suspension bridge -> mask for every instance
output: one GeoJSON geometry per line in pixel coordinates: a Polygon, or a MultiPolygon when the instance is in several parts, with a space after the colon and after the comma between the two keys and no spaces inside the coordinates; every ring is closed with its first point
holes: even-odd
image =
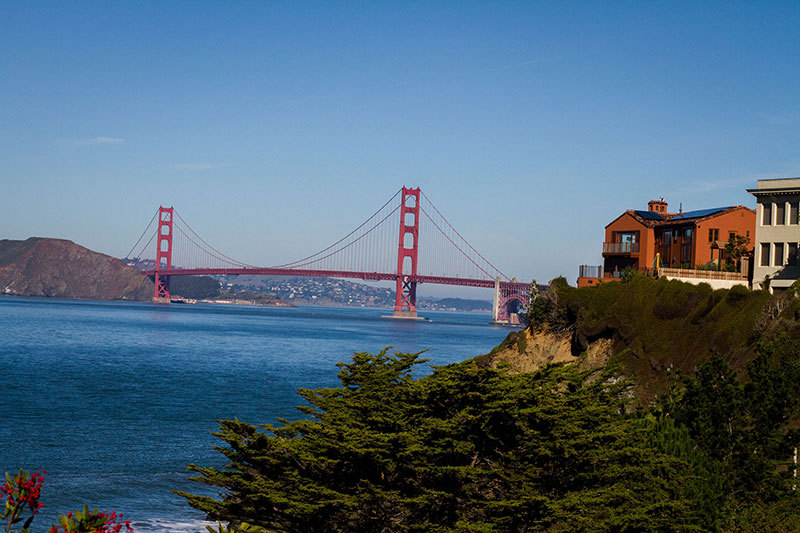
{"type": "Polygon", "coordinates": [[[174,276],[197,275],[259,275],[324,277],[396,282],[394,318],[417,319],[417,285],[425,283],[487,288],[494,289],[493,322],[509,323],[514,312],[528,304],[529,284],[510,279],[469,244],[454,228],[420,189],[403,187],[370,217],[351,232],[321,251],[292,262],[268,267],[254,266],[229,257],[212,246],[196,233],[173,207],[160,207],[127,257],[135,260],[151,259],[155,267],[142,272],[153,279],[155,286],[154,302],[170,303],[170,279],[174,276]],[[133,255],[143,241],[139,252],[133,255]]]}

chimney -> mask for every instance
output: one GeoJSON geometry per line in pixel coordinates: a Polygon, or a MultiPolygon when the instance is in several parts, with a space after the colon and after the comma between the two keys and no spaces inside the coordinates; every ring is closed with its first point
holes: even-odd
{"type": "Polygon", "coordinates": [[[662,197],[660,200],[652,200],[648,202],[648,211],[660,214],[661,215],[667,215],[667,208],[668,204],[667,204],[662,197]]]}

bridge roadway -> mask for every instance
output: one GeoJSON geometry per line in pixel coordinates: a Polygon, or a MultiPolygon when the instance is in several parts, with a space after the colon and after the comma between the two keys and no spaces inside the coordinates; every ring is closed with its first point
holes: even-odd
{"type": "MultiPolygon", "coordinates": [[[[264,275],[343,278],[378,281],[396,281],[399,275],[395,273],[363,272],[337,271],[333,270],[312,270],[273,268],[212,268],[178,269],[173,268],[168,270],[147,270],[142,273],[149,276],[202,275],[264,275]]],[[[486,288],[495,288],[495,280],[435,276],[419,275],[405,275],[401,277],[406,282],[426,283],[486,288]]],[[[530,284],[511,281],[499,281],[499,289],[526,289],[530,284]]]]}

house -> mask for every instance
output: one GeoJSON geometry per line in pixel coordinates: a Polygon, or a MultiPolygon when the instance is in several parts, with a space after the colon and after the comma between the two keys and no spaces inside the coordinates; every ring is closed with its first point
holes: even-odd
{"type": "Polygon", "coordinates": [[[798,242],[800,242],[800,178],[758,179],[757,189],[747,189],[757,200],[757,224],[755,230],[755,251],[753,277],[753,288],[776,290],[784,290],[800,277],[800,267],[798,263],[798,242]]]}
{"type": "Polygon", "coordinates": [[[627,210],[606,226],[602,252],[603,266],[596,279],[578,279],[579,286],[590,285],[602,280],[616,279],[627,268],[643,271],[649,271],[662,266],[686,269],[691,269],[711,263],[718,264],[726,259],[724,249],[732,235],[745,236],[750,242],[754,237],[756,211],[741,205],[674,213],[668,212],[668,204],[662,199],[649,201],[647,210],[627,210]]]}
{"type": "Polygon", "coordinates": [[[653,230],[656,221],[661,221],[666,214],[667,203],[662,200],[653,200],[648,203],[648,210],[627,210],[606,226],[602,253],[604,260],[603,269],[607,277],[618,277],[619,273],[627,268],[632,268],[636,270],[646,270],[652,266],[655,256],[655,235],[653,230]]]}
{"type": "Polygon", "coordinates": [[[755,211],[740,205],[726,207],[700,210],[676,214],[657,224],[654,229],[656,246],[656,252],[660,254],[662,265],[680,268],[693,268],[711,263],[717,264],[726,259],[725,248],[729,241],[736,235],[745,237],[750,244],[754,238],[755,222],[755,211]]]}

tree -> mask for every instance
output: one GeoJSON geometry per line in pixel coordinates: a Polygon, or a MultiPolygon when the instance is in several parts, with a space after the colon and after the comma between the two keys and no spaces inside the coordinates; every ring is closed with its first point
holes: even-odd
{"type": "Polygon", "coordinates": [[[724,248],[725,254],[731,262],[737,265],[743,256],[748,253],[750,239],[748,237],[737,234],[730,235],[730,237],[724,248]]]}
{"type": "Polygon", "coordinates": [[[795,489],[794,466],[790,461],[792,452],[800,440],[796,426],[800,409],[800,341],[783,332],[762,337],[758,346],[758,356],[748,364],[748,380],[744,385],[720,355],[715,355],[707,362],[699,366],[694,378],[681,377],[668,397],[661,402],[662,418],[683,432],[680,437],[671,439],[678,452],[670,452],[690,463],[693,475],[687,487],[694,494],[686,494],[704,518],[702,526],[714,530],[750,530],[750,524],[754,529],[792,531],[800,527],[800,519],[791,509],[796,509],[800,502],[795,489]],[[756,513],[747,507],[748,503],[760,506],[756,513]],[[684,444],[678,447],[675,443],[682,440],[684,444]]]}
{"type": "Polygon", "coordinates": [[[530,286],[529,293],[529,299],[527,315],[527,322],[530,328],[531,328],[535,331],[541,330],[544,324],[544,320],[546,315],[546,303],[537,281],[533,279],[530,286]]]}
{"type": "Polygon", "coordinates": [[[223,499],[182,493],[192,506],[209,514],[212,519],[279,531],[523,531],[546,528],[561,529],[649,530],[688,523],[676,487],[658,480],[663,474],[678,476],[682,463],[644,444],[643,430],[625,410],[630,397],[628,384],[616,374],[593,374],[557,365],[532,374],[513,375],[498,369],[480,368],[472,361],[435,369],[434,374],[414,381],[410,372],[420,361],[417,354],[388,354],[384,351],[376,355],[361,353],[341,367],[339,388],[299,391],[309,404],[300,409],[310,418],[260,428],[237,421],[223,421],[217,435],[227,445],[218,449],[230,460],[226,470],[190,465],[200,482],[226,491],[223,499]]]}

